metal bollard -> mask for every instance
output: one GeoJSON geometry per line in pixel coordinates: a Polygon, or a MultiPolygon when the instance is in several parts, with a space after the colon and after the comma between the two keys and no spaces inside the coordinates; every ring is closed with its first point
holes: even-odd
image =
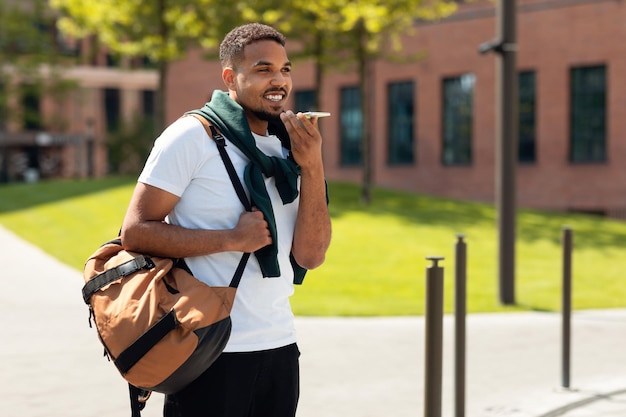
{"type": "Polygon", "coordinates": [[[572,257],[573,237],[571,228],[565,226],[562,231],[562,246],[563,250],[562,279],[562,371],[561,382],[562,388],[570,389],[570,369],[571,347],[571,336],[572,284],[572,257]]]}
{"type": "Polygon", "coordinates": [[[465,417],[465,385],[466,379],[465,375],[466,367],[466,280],[467,282],[466,271],[467,247],[463,234],[458,234],[455,249],[455,255],[456,259],[455,268],[455,417],[465,417]]]}
{"type": "Polygon", "coordinates": [[[445,258],[438,256],[430,256],[425,259],[432,261],[432,265],[426,268],[426,285],[425,360],[425,382],[424,417],[441,417],[442,388],[443,332],[443,307],[444,279],[443,268],[437,264],[445,258]]]}

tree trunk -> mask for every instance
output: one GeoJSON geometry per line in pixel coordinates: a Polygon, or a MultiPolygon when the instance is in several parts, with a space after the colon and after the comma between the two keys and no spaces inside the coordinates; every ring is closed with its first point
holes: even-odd
{"type": "Polygon", "coordinates": [[[164,130],[166,122],[166,117],[165,106],[167,94],[165,85],[169,66],[168,62],[161,60],[158,64],[158,89],[156,93],[155,108],[155,130],[159,133],[164,130]]]}
{"type": "Polygon", "coordinates": [[[165,86],[168,70],[168,63],[165,54],[166,43],[168,38],[168,30],[167,23],[165,19],[165,15],[167,7],[165,0],[159,0],[158,6],[159,8],[159,31],[161,38],[162,51],[159,55],[157,64],[158,68],[158,91],[156,92],[155,115],[155,129],[160,133],[165,127],[166,120],[165,113],[165,106],[167,102],[166,86],[165,86]]]}
{"type": "Polygon", "coordinates": [[[315,87],[314,108],[317,112],[321,110],[321,97],[323,84],[324,66],[322,61],[324,52],[322,43],[323,41],[323,35],[321,31],[318,31],[315,37],[315,48],[314,52],[315,60],[315,87]]]}
{"type": "Polygon", "coordinates": [[[370,123],[370,108],[369,104],[371,92],[370,90],[371,84],[369,83],[370,75],[370,62],[367,50],[367,33],[362,18],[357,27],[359,34],[358,56],[359,76],[359,83],[361,94],[361,110],[362,118],[361,122],[362,138],[362,161],[363,171],[361,197],[361,202],[368,205],[372,199],[371,193],[373,172],[372,163],[372,147],[370,123]]]}

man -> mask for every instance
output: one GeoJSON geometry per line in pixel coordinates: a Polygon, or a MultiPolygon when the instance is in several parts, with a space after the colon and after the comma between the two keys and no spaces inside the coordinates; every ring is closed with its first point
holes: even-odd
{"type": "Polygon", "coordinates": [[[156,141],[135,189],[122,227],[122,241],[127,249],[185,260],[195,276],[211,285],[227,286],[243,252],[253,252],[240,283],[231,316],[233,324],[231,336],[223,354],[204,374],[180,392],[165,397],[165,417],[294,417],[299,394],[298,350],[289,298],[306,269],[316,268],[323,263],[331,235],[321,150],[322,142],[317,119],[283,110],[292,88],[291,67],[285,48],[285,37],[272,28],[258,23],[234,28],[220,44],[221,75],[229,93],[216,91],[205,107],[194,112],[208,118],[227,139],[227,151],[252,200],[253,211],[244,211],[226,172],[215,144],[195,117],[182,117],[169,126],[156,141]],[[275,131],[290,149],[290,153],[270,131],[275,131]]]}

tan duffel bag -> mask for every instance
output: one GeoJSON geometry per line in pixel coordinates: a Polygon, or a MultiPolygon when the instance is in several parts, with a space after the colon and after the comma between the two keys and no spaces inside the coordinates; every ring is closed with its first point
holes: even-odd
{"type": "MultiPolygon", "coordinates": [[[[244,252],[228,287],[211,287],[194,277],[183,261],[146,255],[125,250],[119,237],[97,249],[86,261],[84,271],[83,299],[89,305],[90,321],[94,323],[106,354],[113,362],[123,377],[129,383],[132,417],[138,417],[151,391],[169,394],[179,391],[205,371],[222,352],[229,338],[232,324],[230,314],[236,292],[250,255],[244,252]]],[[[205,124],[209,136],[215,139],[233,185],[246,210],[251,211],[251,205],[224,149],[225,141],[219,133],[205,124]]]]}
{"type": "Polygon", "coordinates": [[[236,274],[229,287],[211,287],[200,281],[184,268],[174,264],[172,259],[146,256],[124,250],[120,240],[113,240],[100,247],[86,262],[84,272],[85,285],[83,289],[83,298],[90,308],[90,314],[106,352],[121,374],[131,385],[147,390],[168,393],[177,392],[208,368],[222,351],[229,337],[231,328],[230,314],[240,274],[236,274]]]}

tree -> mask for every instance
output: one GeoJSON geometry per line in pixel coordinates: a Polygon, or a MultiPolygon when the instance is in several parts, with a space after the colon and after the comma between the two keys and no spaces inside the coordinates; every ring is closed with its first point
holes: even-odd
{"type": "MultiPolygon", "coordinates": [[[[457,0],[396,0],[392,2],[383,0],[320,0],[313,2],[306,0],[294,0],[286,4],[270,0],[266,0],[262,7],[250,7],[243,12],[249,19],[265,21],[278,27],[292,40],[300,41],[303,48],[298,55],[313,57],[316,67],[316,100],[318,104],[324,74],[331,65],[335,69],[348,69],[350,64],[356,67],[361,95],[362,133],[361,149],[363,168],[361,200],[365,203],[371,202],[372,170],[372,143],[370,117],[375,110],[370,104],[372,80],[371,68],[376,59],[397,59],[402,48],[401,37],[412,32],[417,20],[435,20],[448,16],[456,10],[457,0]]],[[[405,55],[402,59],[408,60],[416,58],[405,55]]]]}
{"type": "Polygon", "coordinates": [[[376,110],[372,105],[370,88],[373,86],[372,71],[373,62],[378,59],[388,59],[393,58],[393,54],[401,50],[401,36],[410,33],[414,28],[416,20],[433,20],[447,16],[456,10],[456,2],[449,0],[426,1],[422,0],[398,0],[391,2],[376,0],[361,0],[357,2],[345,2],[341,8],[341,24],[338,28],[343,37],[347,35],[348,41],[343,48],[344,57],[356,63],[361,94],[362,133],[362,152],[363,174],[361,197],[362,202],[367,203],[371,202],[372,173],[373,167],[372,138],[371,117],[376,110]]]}
{"type": "Polygon", "coordinates": [[[50,0],[50,5],[60,13],[58,26],[62,32],[80,38],[95,35],[100,43],[113,52],[128,57],[148,57],[157,67],[159,84],[156,95],[155,116],[157,129],[162,130],[165,124],[165,105],[167,101],[165,85],[168,73],[168,64],[174,60],[184,57],[190,47],[199,45],[206,48],[215,48],[223,35],[231,26],[241,22],[238,11],[239,3],[214,0],[156,0],[147,2],[126,0],[50,0]]]}
{"type": "MultiPolygon", "coordinates": [[[[55,37],[56,33],[53,29],[54,18],[47,8],[47,2],[43,0],[31,0],[29,1],[8,1],[0,2],[0,128],[11,120],[21,119],[26,126],[40,125],[42,128],[52,124],[53,120],[47,121],[41,120],[40,112],[30,113],[22,109],[19,103],[25,100],[36,100],[45,94],[55,99],[60,99],[74,86],[73,82],[60,76],[59,71],[63,63],[72,63],[71,51],[65,50],[55,37]]],[[[54,123],[62,124],[59,118],[55,118],[54,123]]]]}
{"type": "Polygon", "coordinates": [[[114,51],[127,56],[146,55],[158,65],[160,82],[157,103],[157,119],[163,128],[167,62],[183,57],[190,46],[196,44],[213,51],[225,33],[234,26],[244,22],[257,21],[273,25],[303,46],[294,57],[313,57],[316,67],[316,99],[318,103],[324,73],[331,64],[336,68],[339,61],[347,69],[349,64],[355,64],[358,71],[362,105],[362,147],[363,177],[362,200],[367,203],[371,200],[372,165],[370,115],[373,110],[369,106],[370,68],[374,59],[390,58],[390,52],[401,50],[400,38],[412,30],[417,19],[432,20],[447,16],[456,9],[456,0],[397,0],[390,2],[383,0],[293,0],[287,3],[276,0],[258,0],[252,3],[244,0],[229,1],[209,0],[156,0],[152,2],[121,0],[50,0],[51,5],[63,13],[58,26],[65,32],[81,37],[96,33],[102,43],[114,51]]]}

